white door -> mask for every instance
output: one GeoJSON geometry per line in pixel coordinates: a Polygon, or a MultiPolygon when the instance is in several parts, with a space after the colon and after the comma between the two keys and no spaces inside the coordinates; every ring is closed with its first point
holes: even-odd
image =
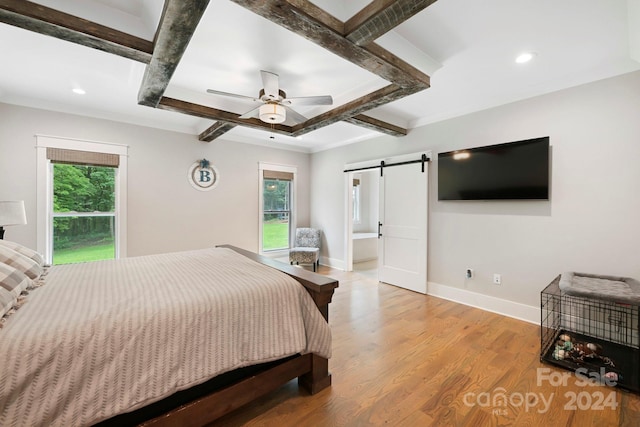
{"type": "Polygon", "coordinates": [[[405,165],[383,167],[383,175],[380,179],[379,237],[378,246],[378,276],[380,281],[425,294],[427,290],[427,215],[428,193],[428,163],[424,164],[424,173],[420,162],[405,165]]]}

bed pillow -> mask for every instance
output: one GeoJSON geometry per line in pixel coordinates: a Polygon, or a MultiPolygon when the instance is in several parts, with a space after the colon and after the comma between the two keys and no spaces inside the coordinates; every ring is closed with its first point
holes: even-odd
{"type": "Polygon", "coordinates": [[[3,263],[13,267],[22,272],[31,279],[35,280],[42,274],[43,268],[31,259],[15,251],[4,246],[0,246],[0,263],[3,263]]]}
{"type": "MultiPolygon", "coordinates": [[[[13,308],[17,300],[17,298],[12,293],[1,287],[0,288],[0,320],[1,320],[3,316],[13,308]]],[[[0,328],[3,323],[0,322],[0,328]]]]}
{"type": "Polygon", "coordinates": [[[26,247],[22,245],[15,242],[0,239],[0,246],[3,246],[13,250],[35,261],[38,265],[43,266],[44,264],[44,258],[41,254],[34,250],[26,247]]]}
{"type": "Polygon", "coordinates": [[[7,319],[20,305],[24,303],[24,295],[21,295],[33,282],[22,272],[14,268],[3,263],[0,263],[0,328],[2,328],[7,319]]]}
{"type": "Polygon", "coordinates": [[[32,280],[29,278],[22,272],[13,267],[3,263],[0,263],[0,288],[7,290],[17,298],[18,297],[32,285],[32,280]]]}

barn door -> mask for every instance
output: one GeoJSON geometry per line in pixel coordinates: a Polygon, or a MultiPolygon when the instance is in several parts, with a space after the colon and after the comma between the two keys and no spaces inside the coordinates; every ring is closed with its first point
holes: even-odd
{"type": "Polygon", "coordinates": [[[379,190],[379,229],[378,252],[378,275],[379,281],[425,294],[427,290],[427,216],[428,194],[428,162],[417,163],[408,161],[408,164],[382,167],[379,190]]]}

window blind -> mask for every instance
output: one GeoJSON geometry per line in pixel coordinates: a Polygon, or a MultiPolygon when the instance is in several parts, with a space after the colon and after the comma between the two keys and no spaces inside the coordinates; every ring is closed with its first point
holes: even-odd
{"type": "Polygon", "coordinates": [[[294,176],[293,173],[287,172],[277,171],[267,170],[263,170],[263,178],[266,179],[275,179],[283,181],[292,181],[294,176]]]}
{"type": "Polygon", "coordinates": [[[47,147],[47,158],[53,163],[58,163],[82,165],[99,166],[112,167],[117,168],[119,165],[120,156],[116,154],[82,151],[47,147]]]}

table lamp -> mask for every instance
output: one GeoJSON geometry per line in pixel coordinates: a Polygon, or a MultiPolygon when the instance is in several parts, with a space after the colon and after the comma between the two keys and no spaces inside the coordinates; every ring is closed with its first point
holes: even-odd
{"type": "Polygon", "coordinates": [[[0,239],[4,239],[4,226],[19,225],[23,225],[27,224],[24,203],[24,201],[0,201],[0,239]]]}

